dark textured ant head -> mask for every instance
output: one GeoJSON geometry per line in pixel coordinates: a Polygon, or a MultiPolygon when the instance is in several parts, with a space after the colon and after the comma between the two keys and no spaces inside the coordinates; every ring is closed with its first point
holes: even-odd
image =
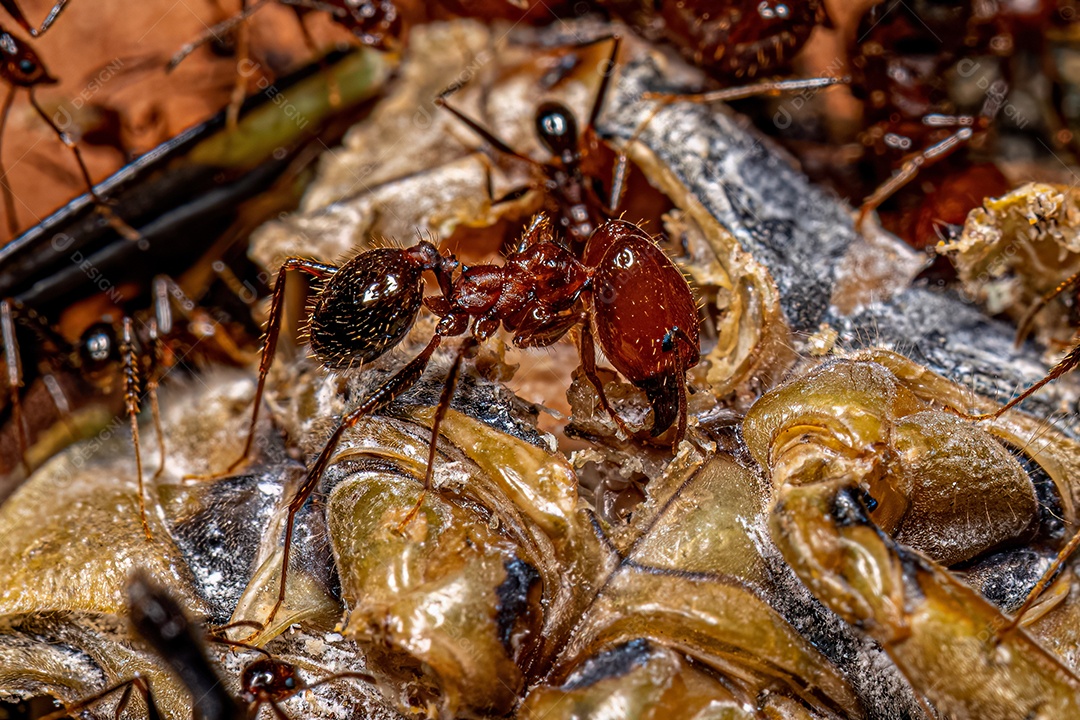
{"type": "Polygon", "coordinates": [[[43,84],[54,84],[58,81],[48,73],[38,56],[31,47],[0,27],[0,58],[2,58],[2,74],[5,80],[14,85],[21,87],[31,87],[43,84]]]}
{"type": "Polygon", "coordinates": [[[536,131],[541,142],[551,153],[567,163],[578,153],[578,129],[576,120],[571,110],[563,104],[552,101],[548,101],[541,104],[537,109],[535,119],[536,131]]]}
{"type": "Polygon", "coordinates": [[[119,343],[115,329],[111,324],[102,322],[91,325],[81,336],[78,347],[81,362],[85,369],[92,372],[100,370],[113,363],[119,361],[119,343]]]}
{"type": "Polygon", "coordinates": [[[273,658],[262,658],[246,665],[242,677],[242,691],[244,700],[249,703],[276,702],[284,700],[293,695],[300,686],[295,668],[292,664],[273,658]]]}

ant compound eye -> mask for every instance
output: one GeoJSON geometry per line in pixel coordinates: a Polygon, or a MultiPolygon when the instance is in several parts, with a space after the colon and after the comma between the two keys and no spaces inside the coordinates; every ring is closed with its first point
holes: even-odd
{"type": "Polygon", "coordinates": [[[578,132],[576,122],[572,113],[567,107],[559,103],[547,102],[539,106],[536,116],[536,129],[540,140],[551,153],[561,156],[574,153],[577,147],[578,132]]]}
{"type": "Polygon", "coordinates": [[[84,333],[80,346],[81,354],[84,362],[92,366],[99,366],[109,361],[115,357],[116,345],[111,326],[104,324],[99,324],[91,327],[84,333]]]}
{"type": "Polygon", "coordinates": [[[18,67],[20,72],[26,75],[31,75],[35,73],[37,69],[37,64],[28,59],[19,60],[18,67]]]}

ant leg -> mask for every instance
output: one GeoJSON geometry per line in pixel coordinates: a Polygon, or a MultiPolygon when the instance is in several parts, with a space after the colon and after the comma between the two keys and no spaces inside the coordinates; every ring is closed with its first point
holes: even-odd
{"type": "Polygon", "coordinates": [[[703,103],[718,102],[725,102],[763,95],[774,95],[799,90],[820,90],[836,85],[850,83],[850,77],[822,77],[760,82],[743,86],[702,93],[680,94],[671,94],[656,92],[643,93],[642,98],[648,100],[660,100],[664,105],[683,101],[703,103]]]}
{"type": "Polygon", "coordinates": [[[595,358],[595,348],[591,325],[591,315],[585,311],[579,342],[579,352],[585,376],[594,387],[603,408],[626,437],[631,437],[633,434],[626,425],[622,418],[612,408],[606,396],[602,382],[598,375],[595,358]]]}
{"type": "Polygon", "coordinates": [[[966,419],[978,421],[990,419],[996,419],[1031,396],[1043,387],[1080,365],[1080,341],[1041,379],[1031,385],[995,411],[987,413],[978,414],[968,413],[954,409],[952,411],[961,417],[966,419]]]}
{"type": "MultiPolygon", "coordinates": [[[[249,66],[250,58],[250,25],[246,22],[241,22],[237,28],[236,35],[236,72],[234,80],[234,84],[229,103],[226,109],[226,128],[228,133],[236,130],[238,122],[240,109],[247,94],[247,77],[243,71],[249,66]]],[[[243,15],[247,8],[248,0],[241,0],[241,6],[240,14],[243,15]]]]}
{"type": "Polygon", "coordinates": [[[172,314],[171,310],[174,306],[189,324],[203,324],[211,329],[210,337],[214,339],[217,349],[224,353],[232,361],[241,366],[248,364],[251,360],[250,356],[241,349],[210,313],[196,305],[176,282],[166,275],[158,275],[154,280],[155,311],[158,319],[159,330],[163,336],[172,333],[172,314]]]}
{"type": "Polygon", "coordinates": [[[418,513],[427,494],[432,488],[434,469],[440,426],[450,405],[460,372],[460,367],[463,357],[477,345],[476,339],[469,337],[460,346],[444,383],[443,389],[433,418],[423,490],[414,506],[398,526],[398,532],[402,533],[418,513]]]}
{"type": "Polygon", "coordinates": [[[246,460],[251,450],[267,376],[275,354],[280,331],[281,320],[283,315],[286,284],[286,276],[289,270],[298,270],[320,279],[326,279],[337,271],[339,267],[294,257],[285,259],[278,272],[278,276],[275,282],[259,370],[259,375],[248,433],[243,450],[238,458],[223,472],[205,476],[188,476],[188,479],[213,479],[230,474],[246,460]]]}
{"type": "Polygon", "coordinates": [[[435,105],[446,109],[479,136],[485,142],[498,152],[531,165],[540,169],[544,168],[543,164],[515,150],[478,122],[451,105],[447,101],[445,95],[439,95],[434,101],[435,105]]]}
{"type": "Polygon", "coordinates": [[[26,459],[29,443],[22,411],[20,396],[20,390],[23,384],[20,356],[15,330],[13,315],[13,302],[9,299],[5,299],[0,304],[0,334],[3,340],[10,402],[12,407],[12,417],[15,424],[20,454],[20,461],[25,471],[29,474],[29,466],[26,459]]]}
{"type": "Polygon", "coordinates": [[[158,321],[152,318],[149,322],[148,334],[150,348],[146,371],[146,392],[150,399],[152,416],[158,442],[159,456],[159,465],[150,481],[156,483],[165,468],[166,462],[166,451],[157,391],[159,384],[158,370],[163,366],[163,345],[160,338],[158,321]]]}
{"type": "Polygon", "coordinates": [[[616,61],[622,40],[617,34],[598,38],[590,44],[610,39],[613,42],[609,56],[600,72],[601,80],[587,121],[586,128],[594,128],[597,120],[602,110],[610,84],[611,79],[617,66],[616,61]]]}
{"type": "Polygon", "coordinates": [[[278,598],[264,624],[268,629],[284,602],[286,593],[286,580],[296,515],[313,493],[332,455],[345,431],[354,426],[363,418],[383,408],[417,382],[428,364],[432,355],[441,343],[442,336],[434,335],[422,352],[375,391],[363,404],[343,418],[314,462],[303,483],[289,503],[283,548],[282,569],[278,598]]]}
{"type": "Polygon", "coordinates": [[[1076,272],[1062,282],[1055,288],[1036,301],[1019,322],[1015,342],[1018,348],[1031,330],[1031,325],[1035,317],[1048,303],[1066,291],[1080,287],[1080,272],[1076,272]]]}
{"type": "Polygon", "coordinates": [[[861,229],[869,213],[877,208],[901,188],[913,179],[922,168],[938,162],[956,150],[973,136],[973,130],[969,127],[964,127],[943,140],[925,149],[912,158],[904,162],[900,169],[863,201],[856,220],[856,227],[861,229]]]}
{"type": "Polygon", "coordinates": [[[137,471],[140,515],[144,532],[148,541],[153,539],[148,522],[145,504],[143,474],[138,427],[139,393],[138,362],[131,317],[123,317],[120,352],[125,380],[125,403],[131,426],[137,471]]]}
{"type": "Polygon", "coordinates": [[[1037,583],[1028,594],[1020,608],[1016,611],[1010,624],[998,633],[1001,639],[1020,626],[1024,616],[1038,598],[1039,598],[1080,544],[1080,532],[1075,532],[1069,541],[1062,549],[1037,583]]]}
{"type": "Polygon", "coordinates": [[[70,0],[57,0],[38,29],[31,26],[18,4],[17,0],[0,0],[0,5],[15,21],[21,27],[32,37],[38,38],[47,31],[64,10],[70,0]]]}
{"type": "Polygon", "coordinates": [[[109,224],[120,234],[128,240],[137,241],[144,241],[142,235],[117,215],[113,211],[102,197],[97,194],[93,182],[78,145],[52,120],[37,101],[33,87],[27,89],[30,102],[33,108],[42,119],[54,132],[63,144],[71,150],[77,162],[81,174],[86,184],[90,196],[99,210],[106,218],[109,224]]]}
{"type": "Polygon", "coordinates": [[[206,43],[220,38],[220,36],[243,22],[272,0],[257,0],[251,5],[246,7],[239,13],[209,28],[195,40],[186,44],[172,56],[166,66],[166,73],[170,72],[182,62],[187,56],[206,43]]]}
{"type": "MultiPolygon", "coordinates": [[[[7,178],[7,173],[0,159],[0,189],[2,189],[6,215],[9,232],[13,237],[18,234],[19,226],[15,206],[15,198],[7,178]]],[[[10,109],[13,103],[16,91],[16,86],[10,86],[0,111],[0,150],[2,150],[2,141],[10,109]]]]}
{"type": "Polygon", "coordinates": [[[149,678],[137,676],[105,689],[93,695],[40,718],[38,720],[61,720],[65,718],[77,716],[87,709],[109,696],[123,689],[123,693],[114,712],[114,717],[118,720],[130,702],[132,688],[138,689],[147,706],[147,714],[148,720],[161,720],[162,716],[156,705],[151,691],[149,678]]]}

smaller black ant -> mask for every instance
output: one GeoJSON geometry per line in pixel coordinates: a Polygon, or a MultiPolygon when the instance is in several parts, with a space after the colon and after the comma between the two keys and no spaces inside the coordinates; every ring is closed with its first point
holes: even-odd
{"type": "Polygon", "coordinates": [[[309,323],[309,338],[314,355],[326,369],[344,369],[375,360],[404,339],[424,304],[440,319],[430,340],[422,352],[377,389],[360,406],[343,417],[288,505],[279,596],[264,625],[269,626],[285,599],[287,572],[296,515],[316,488],[343,434],[365,417],[387,406],[418,381],[443,338],[472,333],[457,351],[433,419],[423,493],[400,526],[409,524],[431,489],[439,428],[452,398],[462,359],[476,344],[492,336],[502,326],[512,333],[517,347],[544,347],[552,344],[579,326],[579,351],[585,376],[596,390],[602,407],[628,436],[627,427],[608,402],[595,363],[594,334],[614,367],[647,396],[654,412],[652,437],[662,436],[675,424],[671,443],[677,447],[687,432],[686,372],[700,361],[698,305],[684,276],[651,237],[633,223],[610,219],[592,231],[580,260],[554,237],[551,220],[542,214],[535,217],[503,265],[464,266],[425,240],[407,249],[381,248],[367,251],[339,267],[295,257],[287,258],[280,267],[274,289],[247,441],[239,458],[223,474],[230,473],[248,457],[269,370],[279,337],[288,272],[298,270],[324,282],[314,304],[309,323]],[[424,273],[434,273],[441,295],[424,298],[424,273]]]}
{"type": "MultiPolygon", "coordinates": [[[[304,683],[294,665],[271,655],[268,651],[238,642],[225,640],[217,634],[231,625],[207,634],[195,623],[168,591],[137,571],[129,582],[127,590],[130,620],[135,631],[166,663],[192,695],[192,717],[201,720],[253,720],[263,705],[269,705],[278,719],[285,720],[289,717],[279,704],[303,691],[343,679],[356,679],[374,683],[374,678],[366,673],[354,672],[335,673],[312,683],[304,683]],[[241,677],[241,693],[238,698],[231,694],[209,657],[205,640],[258,652],[264,656],[244,666],[241,677]]],[[[76,715],[112,695],[123,691],[113,716],[120,717],[130,701],[133,690],[139,692],[146,704],[148,720],[158,720],[162,717],[147,678],[137,676],[112,686],[43,717],[38,720],[58,720],[76,715]]]]}
{"type": "MultiPolygon", "coordinates": [[[[180,337],[174,318],[174,309],[193,325],[209,328],[224,354],[241,363],[246,359],[205,311],[198,309],[169,277],[157,276],[152,283],[153,312],[150,318],[137,326],[132,317],[125,315],[117,322],[108,315],[85,328],[77,342],[71,343],[39,313],[15,299],[0,300],[0,339],[3,343],[9,405],[24,469],[29,470],[26,455],[31,443],[22,407],[23,365],[17,333],[19,328],[33,335],[44,352],[39,353],[43,378],[49,378],[55,373],[66,372],[78,377],[104,396],[112,395],[117,374],[122,375],[125,410],[130,422],[138,477],[140,514],[144,531],[149,540],[151,535],[146,512],[142,459],[138,427],[138,416],[143,395],[149,398],[159,451],[159,466],[151,481],[155,482],[164,469],[166,457],[157,390],[163,375],[182,360],[173,350],[180,337]]],[[[59,411],[67,406],[66,398],[53,396],[59,411]]],[[[48,387],[59,387],[55,381],[48,387]]]]}
{"type": "MultiPolygon", "coordinates": [[[[623,195],[628,161],[624,153],[619,152],[613,173],[611,190],[605,200],[596,178],[600,164],[596,159],[600,149],[601,140],[596,130],[596,122],[603,108],[622,39],[617,36],[602,36],[578,47],[584,47],[608,41],[612,44],[586,124],[580,132],[573,111],[561,102],[543,101],[536,109],[534,123],[538,139],[551,156],[551,160],[540,162],[514,149],[477,121],[450,104],[447,99],[457,88],[449,88],[434,101],[461,121],[497,152],[530,165],[536,173],[535,186],[546,191],[546,211],[556,218],[572,249],[580,252],[595,228],[602,222],[616,214],[623,195]]],[[[512,191],[504,199],[519,195],[523,191],[512,191]]]]}

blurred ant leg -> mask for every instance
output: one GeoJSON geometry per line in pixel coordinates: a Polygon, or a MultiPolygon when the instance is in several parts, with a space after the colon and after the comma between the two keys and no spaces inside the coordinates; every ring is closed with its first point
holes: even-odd
{"type": "Polygon", "coordinates": [[[20,461],[25,471],[29,474],[29,467],[26,457],[29,444],[21,406],[20,393],[23,382],[20,355],[16,337],[12,304],[12,300],[6,299],[0,302],[0,335],[3,339],[5,360],[7,374],[9,397],[12,408],[12,418],[16,427],[20,456],[20,461]]]}
{"type": "Polygon", "coordinates": [[[137,469],[140,515],[143,529],[148,541],[153,539],[146,512],[143,472],[138,427],[139,393],[138,360],[135,344],[132,320],[129,316],[123,319],[120,351],[125,381],[125,403],[131,426],[137,469]]]}
{"type": "Polygon", "coordinates": [[[981,414],[968,413],[954,409],[953,412],[966,419],[979,421],[989,419],[996,419],[1028,398],[1045,386],[1080,365],[1080,340],[1042,379],[1031,385],[995,411],[981,414]]]}
{"type": "Polygon", "coordinates": [[[211,329],[211,335],[202,337],[212,337],[218,349],[238,365],[247,365],[251,360],[250,356],[241,349],[210,313],[196,305],[173,279],[165,275],[157,275],[154,280],[155,312],[157,316],[160,332],[164,337],[172,333],[172,307],[190,324],[201,324],[211,329]]]}
{"type": "Polygon", "coordinates": [[[1080,285],[1080,272],[1076,272],[1062,282],[1055,288],[1036,301],[1019,322],[1015,342],[1018,348],[1029,333],[1034,319],[1047,304],[1066,291],[1077,289],[1080,285]]]}
{"type": "MultiPolygon", "coordinates": [[[[25,457],[29,444],[25,419],[23,415],[19,391],[23,384],[23,374],[16,330],[16,322],[36,334],[39,340],[52,346],[55,352],[49,354],[53,367],[62,366],[67,370],[77,372],[78,368],[73,367],[69,358],[73,349],[68,341],[55,330],[46,319],[31,308],[12,298],[0,301],[0,337],[4,344],[5,363],[7,368],[9,390],[12,406],[12,418],[18,429],[21,459],[25,469],[29,470],[25,457]]],[[[67,400],[52,374],[46,373],[43,379],[59,413],[72,435],[76,434],[70,422],[67,400]]]]}
{"type": "MultiPolygon", "coordinates": [[[[7,178],[7,173],[2,161],[0,159],[0,186],[2,190],[9,233],[14,237],[18,234],[19,228],[15,206],[15,198],[7,178]]],[[[9,86],[8,92],[0,109],[0,151],[2,151],[2,141],[10,109],[13,103],[16,91],[16,86],[9,86]]]]}
{"type": "Polygon", "coordinates": [[[68,399],[55,375],[51,372],[46,372],[40,377],[56,408],[61,422],[65,427],[74,442],[78,437],[78,431],[71,419],[71,408],[68,399]]]}
{"type": "Polygon", "coordinates": [[[93,182],[78,145],[52,120],[37,101],[34,88],[27,88],[30,103],[39,116],[54,132],[63,144],[73,152],[81,174],[85,182],[90,196],[99,210],[114,229],[126,239],[134,241],[144,241],[142,235],[121,218],[115,214],[103,198],[97,194],[93,182]]]}
{"type": "MultiPolygon", "coordinates": [[[[236,36],[236,69],[234,84],[229,103],[226,109],[226,126],[227,132],[233,132],[237,128],[240,110],[247,95],[247,77],[246,70],[250,64],[250,27],[248,23],[244,22],[237,27],[236,36]]],[[[247,10],[248,0],[241,0],[241,16],[247,10]]]]}
{"type": "Polygon", "coordinates": [[[890,178],[865,199],[859,210],[855,226],[861,230],[869,213],[875,210],[890,197],[915,177],[920,170],[945,158],[973,136],[973,130],[969,127],[964,127],[943,140],[925,149],[912,158],[904,162],[900,169],[890,178]]]}
{"type": "Polygon", "coordinates": [[[149,678],[137,676],[119,683],[64,708],[44,716],[38,720],[62,720],[63,718],[76,717],[84,711],[123,688],[123,692],[114,712],[114,718],[119,719],[129,704],[133,687],[138,690],[147,705],[147,720],[161,720],[162,716],[156,705],[151,691],[149,678]]]}
{"type": "Polygon", "coordinates": [[[601,80],[588,117],[586,128],[594,128],[601,112],[610,85],[611,79],[615,72],[617,56],[622,42],[621,37],[617,35],[606,35],[589,42],[589,45],[611,40],[612,44],[609,56],[600,72],[601,80]]]}
{"type": "Polygon", "coordinates": [[[15,21],[21,27],[32,37],[39,37],[49,29],[66,7],[70,0],[57,0],[38,29],[31,26],[18,4],[17,0],[0,0],[0,5],[15,21]]]}
{"type": "Polygon", "coordinates": [[[427,494],[432,488],[435,461],[440,427],[451,402],[459,376],[461,363],[465,355],[477,346],[477,341],[471,337],[467,337],[459,347],[447,376],[444,382],[444,386],[433,419],[423,489],[416,503],[399,525],[397,529],[399,533],[403,533],[406,528],[418,513],[427,494]]]}
{"type": "Polygon", "coordinates": [[[226,19],[209,28],[201,35],[193,41],[186,44],[174,54],[166,66],[166,73],[170,72],[182,62],[187,56],[206,43],[220,38],[222,34],[226,33],[243,22],[272,0],[257,0],[252,4],[246,7],[241,12],[226,19]]]}
{"type": "MultiPolygon", "coordinates": [[[[839,77],[821,77],[759,82],[743,86],[702,93],[680,94],[671,94],[656,92],[643,93],[642,98],[646,100],[655,100],[660,102],[638,126],[623,147],[628,147],[637,141],[642,133],[661,110],[668,105],[677,102],[693,102],[700,103],[725,102],[765,95],[778,95],[788,92],[804,90],[821,90],[837,85],[850,83],[851,79],[847,76],[839,77]]],[[[613,173],[612,189],[609,210],[612,215],[621,203],[628,161],[624,150],[620,150],[613,173]]]]}
{"type": "Polygon", "coordinates": [[[353,427],[363,418],[383,408],[414,385],[418,381],[428,364],[432,355],[442,342],[442,335],[435,334],[420,354],[372,393],[363,404],[343,418],[314,462],[303,483],[289,503],[286,524],[282,563],[282,573],[277,600],[263,626],[269,627],[284,602],[286,593],[286,582],[296,515],[314,492],[344,432],[353,427]]]}
{"type": "Polygon", "coordinates": [[[150,480],[155,484],[165,468],[166,462],[166,456],[165,443],[157,391],[159,384],[158,372],[163,366],[163,345],[161,341],[157,319],[151,319],[148,324],[149,353],[147,359],[146,378],[146,392],[150,399],[152,416],[158,442],[159,456],[159,466],[150,480]]]}
{"type": "Polygon", "coordinates": [[[598,375],[595,358],[595,347],[591,325],[591,314],[585,311],[581,327],[579,342],[579,352],[585,376],[594,387],[603,408],[627,438],[633,435],[622,419],[611,406],[606,396],[602,382],[598,375]]]}
{"type": "Polygon", "coordinates": [[[238,458],[222,472],[205,476],[187,476],[187,479],[212,479],[229,475],[247,459],[252,446],[267,376],[275,354],[280,331],[280,326],[283,314],[287,274],[289,270],[297,270],[319,279],[326,279],[338,271],[339,267],[290,256],[281,265],[275,282],[260,364],[259,375],[248,433],[243,450],[238,458]]]}
{"type": "Polygon", "coordinates": [[[1028,594],[1020,608],[1016,611],[1011,622],[998,633],[999,641],[1022,624],[1024,616],[1031,607],[1056,577],[1058,573],[1080,544],[1080,532],[1075,532],[1067,544],[1063,547],[1049,567],[1042,575],[1037,583],[1028,594]]]}
{"type": "Polygon", "coordinates": [[[798,90],[818,90],[841,84],[848,84],[852,80],[847,76],[839,77],[821,77],[759,82],[742,86],[701,93],[681,94],[671,94],[656,92],[643,93],[642,98],[646,100],[657,100],[665,105],[682,101],[702,103],[725,102],[763,95],[775,95],[798,90]]]}

